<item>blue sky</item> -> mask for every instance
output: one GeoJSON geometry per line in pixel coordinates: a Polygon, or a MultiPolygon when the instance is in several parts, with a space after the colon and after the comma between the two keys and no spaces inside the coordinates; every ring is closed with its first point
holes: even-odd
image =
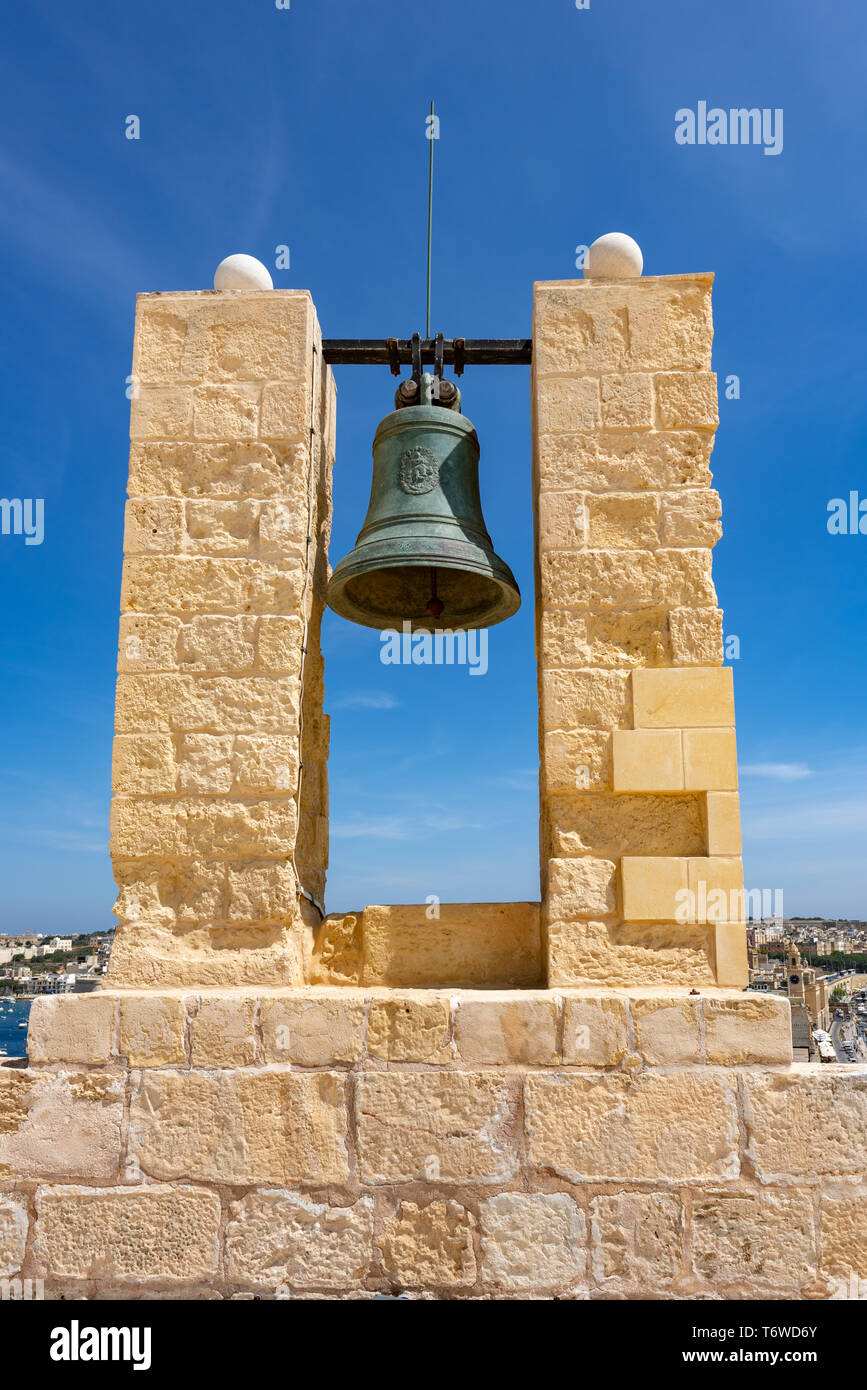
{"type": "MultiPolygon", "coordinates": [[[[221,257],[244,250],[273,265],[277,245],[291,246],[291,270],[273,271],[276,285],[310,288],[327,337],[407,335],[423,324],[428,100],[435,98],[443,126],[437,147],[433,327],[453,337],[528,335],[532,281],[574,276],[574,248],[609,230],[629,231],[642,244],[648,274],[715,270],[716,371],[741,377],[741,400],[723,401],[713,467],[723,499],[725,535],[714,556],[726,632],[741,639],[735,671],[747,886],[783,888],[787,913],[867,916],[865,676],[867,672],[867,537],[827,534],[827,501],[867,487],[865,91],[867,11],[795,0],[696,6],[693,0],[595,0],[582,12],[569,0],[441,0],[435,8],[381,0],[292,0],[288,12],[265,0],[105,5],[82,0],[74,7],[17,7],[7,13],[0,101],[0,256],[2,288],[0,497],[45,498],[45,543],[1,535],[0,930],[105,928],[114,896],[107,851],[111,741],[129,404],[126,399],[135,291],[208,288],[221,257]],[[784,152],[773,158],[752,147],[678,146],[674,111],[698,104],[784,108],[784,152]],[[141,140],[123,138],[127,115],[140,116],[141,140]]],[[[331,911],[381,901],[522,899],[538,896],[536,703],[532,629],[528,369],[478,369],[464,376],[464,409],[480,431],[484,512],[497,549],[514,569],[526,600],[519,616],[490,633],[489,673],[381,666],[377,633],[327,619],[327,699],[333,726],[331,911]]],[[[352,545],[367,502],[370,438],[394,391],[387,369],[341,369],[333,562],[352,545]]]]}

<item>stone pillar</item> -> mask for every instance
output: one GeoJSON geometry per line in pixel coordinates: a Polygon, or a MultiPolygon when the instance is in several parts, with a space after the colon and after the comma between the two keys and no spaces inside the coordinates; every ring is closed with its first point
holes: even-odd
{"type": "Polygon", "coordinates": [[[731,669],[723,668],[721,616],[711,574],[711,549],[721,535],[719,495],[712,489],[709,462],[718,417],[715,375],[711,371],[711,274],[610,281],[549,282],[535,286],[533,375],[537,633],[540,703],[542,891],[549,985],[741,986],[748,982],[731,669]]]}
{"type": "Polygon", "coordinates": [[[138,298],[134,349],[129,494],[126,516],[113,780],[112,858],[119,889],[118,928],[107,982],[120,987],[301,983],[315,912],[299,890],[321,901],[327,860],[327,720],[322,711],[323,681],[319,634],[324,602],[335,418],[333,377],[323,364],[315,309],[306,291],[146,294],[138,298]]]}

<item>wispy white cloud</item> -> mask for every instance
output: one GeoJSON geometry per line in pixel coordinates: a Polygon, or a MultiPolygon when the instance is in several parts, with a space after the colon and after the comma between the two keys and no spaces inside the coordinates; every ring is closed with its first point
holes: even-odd
{"type": "Polygon", "coordinates": [[[796,781],[801,780],[812,775],[812,770],[806,765],[802,763],[781,763],[771,762],[769,763],[741,764],[739,770],[742,775],[749,775],[779,781],[796,781]]]}
{"type": "Polygon", "coordinates": [[[348,709],[355,708],[360,709],[383,710],[397,708],[401,702],[387,692],[360,692],[355,694],[349,694],[338,698],[332,705],[332,709],[348,709]]]}

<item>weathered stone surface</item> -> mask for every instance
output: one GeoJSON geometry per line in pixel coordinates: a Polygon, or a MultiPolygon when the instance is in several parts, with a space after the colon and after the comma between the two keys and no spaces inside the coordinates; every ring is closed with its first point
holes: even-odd
{"type": "Polygon", "coordinates": [[[272,1289],[280,1285],[342,1289],[359,1287],[370,1269],[372,1257],[373,1202],[367,1197],[347,1207],[314,1203],[297,1192],[263,1191],[250,1194],[232,1205],[226,1234],[227,1272],[230,1281],[272,1289]]]}
{"type": "Polygon", "coordinates": [[[374,1184],[424,1180],[439,1182],[503,1182],[518,1170],[513,1132],[515,1099],[504,1076],[493,1073],[449,1072],[365,1073],[358,1078],[357,1105],[358,1150],[362,1181],[374,1184]]]}
{"type": "Polygon", "coordinates": [[[544,728],[567,730],[597,727],[608,729],[628,726],[631,721],[631,696],[628,673],[623,672],[554,670],[543,673],[540,703],[544,728]]]}
{"type": "Polygon", "coordinates": [[[542,983],[540,909],[537,903],[498,904],[441,904],[438,919],[428,919],[424,905],[365,907],[362,922],[364,948],[363,983],[370,986],[456,988],[531,988],[542,983]]]}
{"type": "Polygon", "coordinates": [[[585,280],[540,283],[535,286],[534,319],[534,367],[537,374],[553,372],[599,372],[647,370],[697,371],[709,368],[712,338],[711,297],[712,275],[691,275],[658,277],[644,276],[629,283],[628,287],[585,280]]]}
{"type": "Polygon", "coordinates": [[[260,388],[254,385],[213,385],[207,384],[193,388],[193,437],[202,440],[226,440],[253,439],[257,436],[259,418],[260,388]]]}
{"type": "Polygon", "coordinates": [[[220,1203],[216,1193],[191,1188],[95,1189],[68,1187],[42,1188],[37,1194],[37,1216],[34,1253],[45,1274],[54,1278],[128,1280],[136,1285],[156,1281],[186,1281],[213,1277],[218,1270],[220,1203]]]}
{"type": "Polygon", "coordinates": [[[223,736],[231,732],[281,735],[297,717],[299,682],[291,677],[192,677],[184,675],[144,676],[123,675],[119,677],[116,712],[118,732],[201,732],[223,736]]]}
{"type": "Polygon", "coordinates": [[[388,1062],[425,1062],[433,1064],[446,1064],[451,1060],[450,1033],[450,1003],[448,997],[417,993],[397,992],[389,996],[372,998],[369,1011],[367,1043],[369,1053],[388,1062]]]}
{"type": "Polygon", "coordinates": [[[693,1262],[696,1273],[715,1286],[756,1282],[776,1287],[798,1285],[815,1273],[817,1245],[811,1194],[802,1192],[760,1192],[748,1195],[724,1191],[696,1194],[692,1212],[693,1262]]]}
{"type": "Polygon", "coordinates": [[[131,1067],[151,1067],[182,1064],[186,1059],[185,1048],[185,1013],[183,1000],[178,996],[141,995],[121,996],[119,1003],[119,1034],[118,1051],[131,1067]]]}
{"type": "Polygon", "coordinates": [[[214,1073],[144,1072],[130,1108],[130,1145],[143,1170],[151,1177],[169,1180],[186,1179],[242,1185],[257,1183],[300,1183],[314,1186],[345,1182],[349,1175],[346,1136],[345,1078],[332,1073],[303,1074],[270,1067],[262,1070],[214,1073]]]}
{"type": "Polygon", "coordinates": [[[204,995],[198,999],[191,1027],[191,1063],[193,1067],[222,1068],[251,1065],[256,1059],[256,1042],[254,1032],[255,998],[240,994],[204,995]]]}
{"type": "Polygon", "coordinates": [[[174,792],[179,777],[172,738],[166,734],[117,734],[114,739],[112,765],[112,786],[115,793],[149,795],[174,792]]]}
{"type": "Polygon", "coordinates": [[[640,665],[661,665],[670,661],[670,648],[668,610],[663,606],[632,610],[590,613],[545,608],[541,614],[540,635],[540,661],[543,668],[587,668],[596,667],[626,669],[640,665]]]}
{"type": "Polygon", "coordinates": [[[551,859],[548,863],[547,910],[551,918],[563,921],[609,915],[615,912],[617,904],[616,881],[616,866],[613,861],[588,856],[576,859],[551,859]]]}
{"type": "Polygon", "coordinates": [[[551,607],[603,610],[641,609],[661,605],[668,607],[715,607],[716,596],[711,577],[711,556],[708,550],[696,548],[651,550],[594,550],[571,552],[550,552],[540,556],[540,586],[543,602],[551,607]]]}
{"type": "Polygon", "coordinates": [[[604,376],[601,381],[601,420],[603,428],[651,428],[653,424],[654,406],[652,379],[648,374],[637,373],[604,376]]]}
{"type": "Polygon", "coordinates": [[[683,1257],[684,1219],[682,1204],[678,1197],[664,1193],[629,1193],[596,1196],[590,1203],[590,1235],[592,1271],[597,1284],[606,1291],[633,1290],[640,1296],[666,1289],[678,1274],[683,1257]]]}
{"type": "Polygon", "coordinates": [[[503,1193],[481,1203],[482,1279],[503,1290],[537,1289],[562,1290],[574,1288],[583,1278],[586,1264],[584,1216],[572,1197],[563,1193],[503,1193]]]}
{"type": "Polygon", "coordinates": [[[721,1074],[647,1072],[633,1078],[616,1074],[529,1074],[524,1084],[530,1162],[575,1182],[592,1180],[684,1182],[737,1177],[739,1169],[735,1079],[721,1074]]]}
{"type": "Polygon", "coordinates": [[[609,431],[589,432],[576,425],[569,434],[541,434],[538,440],[538,467],[541,489],[586,489],[592,492],[671,489],[683,486],[710,486],[709,464],[712,442],[712,435],[685,431],[681,433],[609,431]]]}
{"type": "Polygon", "coordinates": [[[749,1134],[748,1153],[762,1182],[796,1179],[815,1181],[821,1176],[858,1177],[867,1169],[867,1069],[832,1066],[811,1067],[807,1064],[794,1064],[788,1071],[751,1074],[745,1078],[745,1114],[749,1134]]]}
{"type": "Polygon", "coordinates": [[[290,799],[255,801],[251,802],[222,800],[177,800],[170,802],[118,796],[113,801],[111,815],[112,853],[118,857],[163,857],[194,858],[207,854],[214,857],[233,858],[247,854],[252,857],[282,857],[291,855],[296,833],[296,803],[290,799]]]}
{"type": "Polygon", "coordinates": [[[228,905],[226,909],[226,917],[229,922],[284,922],[292,919],[296,910],[296,881],[291,862],[246,860],[227,866],[228,905]]]}
{"type": "Polygon", "coordinates": [[[27,1038],[28,1056],[33,1063],[52,1061],[98,1063],[107,1061],[112,1052],[115,1000],[94,994],[82,996],[42,996],[34,1000],[30,1012],[27,1038]]]}
{"type": "Polygon", "coordinates": [[[591,377],[559,377],[539,380],[537,395],[537,404],[539,427],[542,432],[554,434],[592,429],[600,423],[599,381],[591,377]]]}
{"type": "Polygon", "coordinates": [[[612,787],[612,735],[606,731],[578,729],[567,731],[556,730],[545,733],[543,749],[545,783],[550,791],[610,791],[612,787]]]}
{"type": "Polygon", "coordinates": [[[291,505],[305,499],[309,470],[306,447],[300,444],[254,442],[240,439],[222,443],[207,444],[200,442],[159,444],[134,443],[130,451],[129,495],[150,495],[184,497],[279,497],[291,505]]]}
{"type": "Polygon", "coordinates": [[[701,429],[714,430],[718,424],[718,411],[716,378],[713,373],[693,372],[689,373],[674,372],[658,374],[653,378],[656,398],[656,421],[658,428],[665,430],[676,429],[701,429]]]}
{"type": "Polygon", "coordinates": [[[862,1281],[859,1293],[863,1297],[863,1281],[867,1281],[867,1197],[861,1193],[840,1192],[836,1194],[824,1194],[821,1200],[821,1267],[823,1272],[842,1282],[846,1291],[852,1274],[862,1281]]]}
{"type": "Polygon", "coordinates": [[[718,493],[712,489],[701,489],[663,495],[661,500],[660,515],[660,535],[662,544],[666,546],[700,546],[713,547],[722,536],[721,513],[721,501],[718,493]]]}
{"type": "Polygon", "coordinates": [[[182,626],[181,618],[162,615],[126,614],[120,618],[119,631],[118,671],[124,673],[143,673],[159,671],[174,672],[178,664],[178,640],[182,626]]]}
{"type": "Polygon", "coordinates": [[[255,660],[255,647],[257,620],[254,616],[241,616],[194,614],[180,630],[180,640],[178,652],[178,666],[186,673],[243,673],[251,671],[255,660]]]}
{"type": "Polygon", "coordinates": [[[787,999],[742,994],[732,999],[705,998],[701,1005],[706,1029],[706,1057],[709,1064],[726,1066],[756,1064],[775,1065],[789,1065],[792,1060],[791,1008],[787,999]]]}
{"type": "Polygon", "coordinates": [[[636,493],[610,493],[590,496],[588,506],[590,525],[589,545],[594,549],[609,550],[630,549],[652,549],[659,546],[659,504],[656,494],[636,493]]]}
{"type": "Polygon", "coordinates": [[[563,1038],[563,1060],[565,1064],[589,1066],[614,1066],[625,1057],[628,1047],[628,1026],[626,1005],[623,1000],[612,997],[595,999],[567,996],[564,1001],[563,1038]]]}
{"type": "Polygon", "coordinates": [[[184,556],[131,556],[124,563],[121,602],[124,610],[130,612],[180,614],[215,613],[290,614],[298,612],[305,582],[299,560],[291,557],[283,561],[241,557],[218,557],[184,556]]]}
{"type": "Polygon", "coordinates": [[[378,1241],[385,1273],[405,1287],[449,1287],[472,1285],[476,1280],[476,1264],[471,1235],[476,1222],[470,1212],[456,1201],[430,1202],[424,1206],[411,1202],[402,1202],[395,1215],[385,1220],[378,1241]]]}
{"type": "Polygon", "coordinates": [[[178,386],[143,386],[131,399],[130,437],[134,441],[138,440],[159,439],[179,440],[189,436],[192,417],[193,403],[191,390],[178,386]]]}
{"type": "Polygon", "coordinates": [[[631,1006],[635,1029],[637,1047],[645,1063],[652,1066],[671,1064],[697,1064],[702,1061],[698,1002],[696,998],[685,997],[675,1000],[651,998],[633,1000],[631,1006]]]}
{"type": "Polygon", "coordinates": [[[667,985],[681,990],[685,985],[699,988],[715,984],[710,933],[707,929],[665,925],[635,926],[610,919],[606,921],[547,922],[548,987],[599,986],[608,988],[667,985]]]}
{"type": "Polygon", "coordinates": [[[62,1180],[116,1181],[119,1175],[123,1114],[124,1078],[119,1074],[93,1072],[81,1074],[0,1069],[0,1178],[55,1178],[62,1180]]]}
{"type": "Polygon", "coordinates": [[[548,801],[549,833],[548,858],[565,858],[587,854],[610,860],[620,859],[624,854],[686,856],[703,854],[704,828],[701,802],[697,795],[619,795],[577,794],[551,796],[548,801]]]}
{"type": "Polygon", "coordinates": [[[17,1273],[23,1262],[25,1254],[29,1222],[26,1206],[10,1197],[0,1195],[0,1277],[8,1277],[17,1273]]]}
{"type": "Polygon", "coordinates": [[[723,657],[722,611],[714,607],[674,608],[669,615],[669,626],[673,664],[678,665],[721,665],[723,657]]]}
{"type": "Polygon", "coordinates": [[[353,991],[338,991],[326,992],[311,991],[296,998],[267,998],[262,1001],[262,1026],[264,1059],[268,1062],[280,1062],[306,1066],[319,1066],[355,1062],[361,1057],[363,1048],[364,996],[353,991]]]}
{"type": "Polygon", "coordinates": [[[483,997],[462,996],[458,999],[454,1028],[456,1049],[462,1060],[470,1064],[505,1065],[513,1064],[534,1065],[555,1065],[558,1060],[558,1002],[547,992],[529,996],[524,992],[519,999],[506,993],[497,995],[487,991],[483,997]]]}

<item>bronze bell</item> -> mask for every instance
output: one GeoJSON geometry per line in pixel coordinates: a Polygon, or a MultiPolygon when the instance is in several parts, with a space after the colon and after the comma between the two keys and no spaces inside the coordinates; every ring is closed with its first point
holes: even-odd
{"type": "Polygon", "coordinates": [[[403,382],[395,397],[399,408],[379,422],[373,445],[373,471],[369,509],[353,550],[338,563],[328,584],[327,603],[339,615],[365,627],[402,629],[404,622],[413,630],[484,628],[510,618],[520,607],[520,592],[511,570],[494,551],[483,520],[478,480],[479,444],[474,425],[459,412],[460,394],[452,381],[435,381],[426,373],[418,381],[403,382]],[[420,397],[419,405],[402,403],[420,397]],[[440,403],[433,399],[433,391],[439,391],[440,403]]]}

